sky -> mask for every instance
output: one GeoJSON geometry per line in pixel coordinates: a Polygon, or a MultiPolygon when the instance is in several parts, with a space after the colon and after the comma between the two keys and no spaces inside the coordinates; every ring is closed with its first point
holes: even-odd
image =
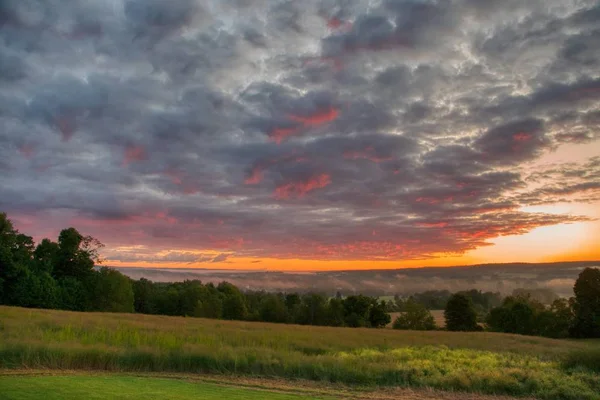
{"type": "Polygon", "coordinates": [[[418,267],[521,261],[600,260],[600,12],[600,2],[588,0],[157,0],[4,0],[0,2],[0,207],[20,230],[38,239],[57,236],[60,229],[72,226],[106,244],[102,251],[105,265],[170,268],[318,270],[418,267]]]}

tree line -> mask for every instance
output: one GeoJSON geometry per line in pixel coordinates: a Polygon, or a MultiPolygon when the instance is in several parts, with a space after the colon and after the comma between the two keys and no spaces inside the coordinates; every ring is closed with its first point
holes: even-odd
{"type": "Polygon", "coordinates": [[[36,247],[32,238],[17,231],[4,213],[0,213],[0,304],[27,307],[60,309],[78,311],[133,312],[138,313],[330,326],[363,327],[384,327],[392,320],[388,312],[400,312],[392,326],[397,329],[429,330],[438,328],[429,310],[443,308],[447,329],[455,331],[475,331],[487,329],[493,331],[560,338],[567,337],[600,337],[600,269],[587,268],[580,274],[574,287],[574,297],[567,299],[556,298],[543,291],[534,292],[518,291],[503,299],[499,293],[472,290],[452,294],[446,291],[429,291],[386,302],[374,297],[355,295],[344,297],[339,292],[333,299],[323,294],[271,293],[262,291],[244,292],[230,283],[204,284],[197,280],[172,283],[156,283],[145,279],[133,280],[111,268],[96,268],[102,244],[94,238],[80,234],[75,228],[61,230],[56,242],[44,238],[36,247]],[[549,306],[541,302],[552,300],[549,306]]]}
{"type": "MultiPolygon", "coordinates": [[[[424,298],[432,300],[437,308],[443,300],[446,329],[452,331],[480,331],[484,330],[507,333],[542,336],[554,338],[600,338],[600,268],[587,268],[579,274],[574,286],[574,296],[568,299],[553,296],[546,290],[515,290],[512,295],[501,299],[491,292],[483,293],[474,290],[452,294],[445,298],[447,293],[440,291],[429,291],[424,298]],[[544,304],[541,299],[552,302],[548,305],[544,304]],[[489,307],[486,312],[484,305],[489,307]]],[[[405,300],[396,299],[396,306],[400,311],[400,315],[394,320],[393,327],[397,329],[430,330],[436,329],[435,321],[427,306],[428,302],[419,302],[420,296],[412,296],[405,300]]]]}
{"type": "Polygon", "coordinates": [[[56,242],[44,238],[36,247],[33,238],[17,231],[5,214],[0,213],[0,304],[26,307],[45,308],[79,311],[131,312],[167,315],[317,325],[359,327],[384,327],[391,321],[385,303],[376,298],[360,295],[330,298],[322,294],[312,293],[300,295],[295,293],[243,292],[233,285],[224,281],[216,286],[211,283],[205,284],[197,280],[172,283],[155,283],[145,279],[133,280],[111,268],[96,268],[102,244],[92,237],[82,235],[72,227],[61,231],[56,242]]]}

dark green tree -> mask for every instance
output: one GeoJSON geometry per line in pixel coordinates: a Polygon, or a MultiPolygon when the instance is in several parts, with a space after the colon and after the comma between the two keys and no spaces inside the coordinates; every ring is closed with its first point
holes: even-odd
{"type": "Polygon", "coordinates": [[[337,297],[330,299],[328,309],[327,326],[344,326],[344,308],[342,299],[337,297]]]}
{"type": "Polygon", "coordinates": [[[510,296],[505,299],[500,307],[493,308],[488,315],[486,319],[486,323],[491,330],[499,332],[520,334],[527,335],[535,335],[538,328],[538,314],[544,311],[544,306],[532,300],[530,296],[522,296],[516,297],[510,296]]]}
{"type": "Polygon", "coordinates": [[[44,271],[50,274],[54,273],[53,272],[54,266],[57,263],[58,259],[59,248],[58,244],[48,239],[44,239],[36,246],[34,253],[35,264],[38,271],[44,271]]]}
{"type": "Polygon", "coordinates": [[[448,300],[444,313],[446,328],[451,331],[476,331],[481,329],[477,323],[477,315],[474,309],[471,299],[467,296],[463,294],[458,293],[451,296],[448,300]]]}
{"type": "Polygon", "coordinates": [[[134,293],[129,278],[112,268],[102,267],[89,278],[91,281],[90,287],[91,303],[90,309],[94,311],[117,312],[129,313],[134,311],[134,293]]]}
{"type": "Polygon", "coordinates": [[[571,336],[578,338],[600,338],[600,269],[592,268],[587,268],[581,272],[574,286],[574,290],[575,296],[573,304],[574,317],[573,324],[570,330],[571,336]]]}
{"type": "Polygon", "coordinates": [[[69,228],[61,231],[59,235],[58,244],[59,247],[53,271],[54,276],[59,279],[67,277],[72,277],[84,281],[91,276],[95,264],[100,262],[99,251],[103,246],[98,240],[90,236],[83,236],[74,228],[69,228]]]}
{"type": "Polygon", "coordinates": [[[287,311],[284,299],[276,294],[268,294],[262,298],[259,309],[259,316],[261,321],[269,322],[282,323],[286,322],[287,318],[287,311]]]}
{"type": "Polygon", "coordinates": [[[301,299],[301,303],[297,320],[297,323],[308,325],[318,325],[322,326],[327,325],[328,317],[328,299],[323,295],[315,293],[310,293],[302,296],[301,299]]]}
{"type": "Polygon", "coordinates": [[[369,314],[368,318],[369,322],[369,326],[375,328],[382,328],[388,325],[391,321],[391,317],[387,310],[386,301],[379,301],[379,302],[375,299],[373,299],[372,304],[369,310],[369,314]]]}
{"type": "Polygon", "coordinates": [[[365,327],[370,326],[369,313],[373,303],[373,299],[363,295],[353,295],[345,298],[343,302],[345,318],[345,325],[351,327],[365,327]]]}
{"type": "Polygon", "coordinates": [[[394,321],[393,326],[394,329],[411,330],[434,330],[436,327],[434,318],[426,307],[409,299],[404,305],[403,311],[400,314],[394,321]]]}
{"type": "Polygon", "coordinates": [[[222,297],[218,290],[211,283],[203,287],[202,295],[197,304],[196,309],[195,316],[205,318],[222,318],[223,312],[223,306],[222,297]]]}
{"type": "Polygon", "coordinates": [[[569,336],[569,328],[573,322],[573,310],[568,300],[563,298],[559,298],[552,303],[549,309],[539,312],[536,319],[537,334],[548,337],[555,338],[565,338],[569,336]]]}
{"type": "Polygon", "coordinates": [[[137,313],[150,314],[154,314],[156,311],[154,306],[155,292],[154,287],[154,283],[144,278],[139,279],[141,280],[133,281],[132,285],[134,296],[134,311],[137,313]]]}
{"type": "Polygon", "coordinates": [[[217,289],[222,295],[222,315],[224,319],[233,320],[245,320],[247,313],[247,307],[245,302],[245,298],[236,286],[226,282],[223,282],[218,285],[217,289]]]}
{"type": "Polygon", "coordinates": [[[89,291],[80,280],[72,277],[67,277],[57,281],[59,288],[59,307],[60,309],[76,311],[84,311],[88,309],[89,305],[89,291]]]}

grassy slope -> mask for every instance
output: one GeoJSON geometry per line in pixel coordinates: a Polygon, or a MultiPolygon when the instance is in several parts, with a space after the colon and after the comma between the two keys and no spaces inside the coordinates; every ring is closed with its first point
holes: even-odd
{"type": "Polygon", "coordinates": [[[278,400],[297,400],[302,398],[317,399],[317,397],[306,397],[299,394],[281,393],[245,388],[230,387],[207,383],[202,383],[171,379],[101,375],[97,376],[0,376],[0,386],[3,390],[0,394],[0,399],[9,400],[33,400],[37,399],[52,400],[76,400],[83,399],[96,400],[114,398],[126,400],[149,399],[181,400],[196,399],[215,400],[230,399],[234,400],[255,399],[278,400]]]}
{"type": "Polygon", "coordinates": [[[560,361],[574,350],[592,351],[600,347],[597,341],[560,341],[541,338],[485,333],[416,332],[296,326],[169,317],[119,314],[80,313],[0,307],[0,368],[49,368],[121,371],[182,372],[203,372],[311,379],[355,385],[392,385],[519,395],[533,395],[547,399],[600,399],[600,375],[576,366],[568,370],[561,368],[560,361]]]}

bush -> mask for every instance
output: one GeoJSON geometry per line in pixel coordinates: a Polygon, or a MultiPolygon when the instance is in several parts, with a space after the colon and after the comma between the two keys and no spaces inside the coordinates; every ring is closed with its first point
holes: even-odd
{"type": "Polygon", "coordinates": [[[562,367],[572,369],[575,368],[584,368],[588,370],[600,373],[600,348],[593,349],[579,350],[569,352],[562,362],[562,367]]]}
{"type": "Polygon", "coordinates": [[[409,299],[405,304],[404,309],[396,319],[393,324],[393,329],[412,330],[433,330],[436,328],[435,321],[429,310],[422,305],[409,299]]]}

